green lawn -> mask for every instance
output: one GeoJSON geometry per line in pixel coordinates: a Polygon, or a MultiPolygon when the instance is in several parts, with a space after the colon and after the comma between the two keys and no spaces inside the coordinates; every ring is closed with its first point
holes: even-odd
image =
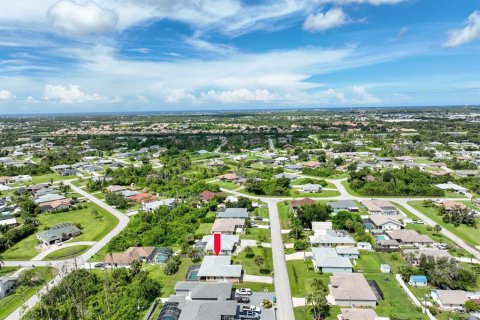
{"type": "MultiPolygon", "coordinates": [[[[308,308],[302,307],[295,307],[294,310],[295,320],[313,320],[313,316],[311,312],[311,307],[306,307],[308,308]]],[[[335,320],[339,319],[337,317],[340,313],[340,307],[336,306],[330,306],[330,313],[326,320],[335,320]]]]}
{"type": "MultiPolygon", "coordinates": [[[[43,284],[38,284],[40,285],[29,287],[19,287],[15,292],[0,300],[0,320],[6,318],[11,313],[18,308],[27,300],[36,293],[39,289],[43,287],[43,284]]],[[[55,272],[56,272],[54,268],[47,268],[53,272],[46,277],[46,281],[49,282],[53,277],[55,272]]],[[[36,267],[37,270],[44,269],[48,269],[45,267],[36,267]]]]}
{"type": "Polygon", "coordinates": [[[242,239],[247,239],[256,240],[262,242],[270,242],[271,240],[271,233],[270,229],[254,228],[247,228],[246,232],[239,237],[242,239]]]}
{"type": "Polygon", "coordinates": [[[157,265],[144,264],[143,268],[148,271],[149,277],[156,280],[160,283],[162,287],[161,292],[161,297],[167,297],[174,293],[174,288],[177,281],[185,281],[186,273],[189,267],[193,264],[190,258],[182,258],[181,260],[182,262],[176,274],[172,275],[165,275],[161,266],[157,265]]]}
{"type": "Polygon", "coordinates": [[[252,213],[253,216],[257,215],[263,218],[269,218],[269,215],[268,208],[264,207],[258,207],[260,208],[256,208],[252,213]]]}
{"type": "Polygon", "coordinates": [[[395,252],[391,253],[369,252],[365,252],[363,250],[360,256],[354,269],[359,272],[370,273],[380,273],[380,265],[385,263],[390,265],[393,274],[398,273],[400,267],[406,265],[406,263],[400,254],[395,252]]]}
{"type": "Polygon", "coordinates": [[[316,278],[321,278],[323,282],[326,286],[329,282],[329,275],[316,273],[314,270],[312,262],[309,260],[305,261],[301,260],[292,260],[287,262],[287,268],[289,280],[291,291],[293,297],[305,297],[308,293],[314,291],[311,287],[312,282],[316,278]]]}
{"type": "Polygon", "coordinates": [[[211,234],[211,229],[213,225],[213,223],[201,223],[199,227],[195,232],[195,236],[197,236],[202,237],[200,236],[211,234]]]}
{"type": "Polygon", "coordinates": [[[281,226],[281,229],[288,229],[289,227],[289,218],[290,206],[290,202],[286,201],[282,201],[277,204],[279,217],[281,226]]]}
{"type": "Polygon", "coordinates": [[[273,284],[269,284],[252,282],[244,282],[242,283],[237,283],[233,284],[234,289],[235,288],[249,288],[254,292],[265,292],[265,290],[268,290],[268,292],[274,292],[275,290],[274,286],[273,284]]]}
{"type": "Polygon", "coordinates": [[[0,269],[0,276],[6,276],[11,274],[19,270],[19,267],[7,267],[1,266],[0,269]]]}
{"type": "MultiPolygon", "coordinates": [[[[441,226],[446,229],[453,233],[470,245],[475,246],[480,245],[480,232],[476,229],[472,227],[464,225],[460,225],[456,227],[452,224],[443,222],[442,217],[438,213],[437,209],[434,207],[423,207],[423,201],[410,201],[409,204],[413,207],[421,212],[433,220],[441,226]]],[[[480,225],[480,218],[477,218],[477,225],[480,225]]]]}
{"type": "Polygon", "coordinates": [[[48,255],[43,259],[44,261],[53,260],[71,259],[80,255],[87,251],[91,246],[85,245],[78,245],[76,246],[66,247],[53,252],[48,255]]]}
{"type": "MultiPolygon", "coordinates": [[[[323,179],[311,177],[312,178],[300,178],[295,180],[291,182],[291,185],[302,185],[310,183],[309,180],[321,180],[325,181],[323,179]]],[[[336,186],[332,183],[327,181],[327,186],[324,187],[327,188],[331,188],[336,189],[336,186]]],[[[314,181],[313,183],[315,183],[314,181]]]]}
{"type": "Polygon", "coordinates": [[[296,188],[292,188],[290,191],[290,196],[294,197],[295,198],[300,197],[304,198],[305,197],[310,197],[314,198],[325,197],[325,198],[330,197],[335,197],[340,195],[340,192],[336,190],[323,190],[322,192],[316,193],[301,192],[301,190],[296,188]]]}
{"type": "Polygon", "coordinates": [[[234,259],[234,264],[242,263],[245,273],[252,275],[270,275],[273,270],[272,249],[264,247],[262,248],[256,247],[252,247],[254,253],[253,257],[246,257],[244,251],[240,252],[234,259]],[[254,263],[254,256],[261,256],[264,258],[264,264],[259,267],[254,263]]]}
{"type": "Polygon", "coordinates": [[[385,299],[383,301],[379,301],[376,311],[379,316],[388,316],[394,319],[403,320],[428,319],[426,315],[422,314],[420,309],[417,308],[400,286],[395,278],[395,275],[387,275],[380,273],[367,273],[365,276],[367,280],[375,280],[382,291],[385,299]]]}
{"type": "MultiPolygon", "coordinates": [[[[69,241],[71,242],[84,241],[97,241],[101,239],[116,226],[118,222],[117,218],[93,203],[87,203],[87,208],[67,212],[55,213],[46,213],[38,215],[37,218],[40,224],[36,232],[43,231],[43,227],[50,227],[57,224],[65,222],[80,223],[82,234],[69,241]],[[101,218],[95,219],[91,213],[91,208],[96,208],[101,218]]],[[[19,242],[1,254],[4,260],[28,260],[39,254],[35,247],[38,242],[35,233],[19,242]]]]}
{"type": "Polygon", "coordinates": [[[341,182],[341,183],[345,188],[347,192],[351,195],[356,196],[362,196],[362,195],[352,189],[349,185],[348,181],[346,180],[342,181],[341,182]]]}
{"type": "Polygon", "coordinates": [[[234,190],[239,188],[241,186],[239,185],[234,183],[222,181],[217,181],[213,183],[223,188],[229,190],[234,190]]]}
{"type": "Polygon", "coordinates": [[[46,174],[38,176],[34,176],[33,175],[31,184],[36,184],[50,182],[51,180],[56,181],[62,180],[71,179],[77,178],[77,176],[61,176],[60,174],[56,173],[49,173],[51,174],[46,174]]]}

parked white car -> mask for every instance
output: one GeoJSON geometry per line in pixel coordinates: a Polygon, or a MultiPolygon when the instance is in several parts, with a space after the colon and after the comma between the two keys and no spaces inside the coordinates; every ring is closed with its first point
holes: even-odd
{"type": "Polygon", "coordinates": [[[238,288],[240,289],[236,289],[236,291],[235,291],[237,295],[252,295],[252,293],[251,289],[247,288],[238,288]]]}
{"type": "Polygon", "coordinates": [[[260,308],[253,305],[242,305],[241,307],[241,311],[244,312],[250,311],[253,312],[261,313],[261,309],[260,308]]]}

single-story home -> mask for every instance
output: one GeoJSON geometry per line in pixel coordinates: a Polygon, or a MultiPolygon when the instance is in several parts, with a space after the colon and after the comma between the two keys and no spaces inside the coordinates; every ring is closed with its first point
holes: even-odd
{"type": "Polygon", "coordinates": [[[107,187],[106,188],[106,192],[110,193],[114,193],[126,190],[128,189],[127,187],[118,185],[111,185],[107,187]]]}
{"type": "Polygon", "coordinates": [[[447,183],[440,184],[434,185],[437,187],[443,190],[448,191],[453,191],[462,194],[464,194],[468,192],[468,189],[466,188],[451,182],[449,182],[447,183]]]}
{"type": "Polygon", "coordinates": [[[396,250],[400,248],[400,245],[398,241],[393,239],[383,239],[385,240],[381,240],[377,241],[377,246],[381,248],[382,249],[389,249],[396,250]]]}
{"type": "Polygon", "coordinates": [[[369,214],[378,214],[395,215],[399,214],[399,212],[397,208],[389,202],[385,200],[374,199],[372,200],[363,200],[361,204],[365,207],[369,214]]]}
{"type": "Polygon", "coordinates": [[[394,214],[371,214],[373,215],[369,215],[369,219],[376,228],[378,230],[398,230],[403,228],[404,226],[402,221],[404,217],[402,215],[398,214],[392,215],[394,214]]]}
{"type": "Polygon", "coordinates": [[[64,241],[76,236],[77,236],[82,232],[72,223],[62,223],[54,226],[47,230],[40,232],[36,234],[38,239],[45,245],[49,245],[57,241],[64,241]]]}
{"type": "Polygon", "coordinates": [[[210,282],[228,282],[237,283],[241,281],[242,275],[242,265],[232,265],[230,256],[221,255],[217,256],[213,255],[208,255],[203,258],[202,263],[198,271],[197,276],[200,280],[210,282]]]}
{"type": "Polygon", "coordinates": [[[322,190],[322,186],[318,184],[308,184],[301,186],[301,188],[302,192],[309,193],[316,193],[321,191],[322,190]]]}
{"type": "Polygon", "coordinates": [[[346,246],[355,246],[355,241],[347,234],[333,230],[325,230],[325,233],[319,233],[309,237],[312,247],[325,247],[346,246]]]}
{"type": "Polygon", "coordinates": [[[340,256],[334,248],[327,248],[324,247],[320,248],[312,248],[314,270],[317,272],[321,271],[324,273],[331,273],[335,274],[340,273],[351,273],[353,268],[349,258],[344,257],[340,256]]]}
{"type": "Polygon", "coordinates": [[[337,200],[339,201],[334,201],[329,203],[329,204],[332,208],[334,213],[337,213],[341,211],[358,212],[359,210],[357,206],[354,201],[350,200],[337,200]]]}
{"type": "Polygon", "coordinates": [[[358,242],[356,247],[357,247],[358,250],[368,250],[368,251],[372,250],[372,244],[368,242],[358,242]]]}
{"type": "Polygon", "coordinates": [[[346,307],[376,307],[377,301],[377,297],[362,273],[348,273],[344,274],[336,274],[330,277],[329,294],[335,305],[346,307]]]}
{"type": "Polygon", "coordinates": [[[404,249],[403,252],[404,257],[412,264],[414,265],[418,265],[420,261],[421,256],[432,257],[436,259],[445,258],[450,259],[448,260],[453,259],[453,256],[446,250],[441,250],[437,248],[420,248],[416,249],[404,249]]]}
{"type": "Polygon", "coordinates": [[[411,286],[420,287],[426,287],[428,284],[427,277],[424,275],[411,275],[408,282],[411,286]]]}
{"type": "Polygon", "coordinates": [[[433,244],[435,242],[429,237],[424,235],[420,235],[417,231],[413,230],[406,229],[397,230],[387,231],[389,237],[398,241],[402,245],[413,245],[418,247],[420,246],[424,246],[433,244]]]}
{"type": "MultiPolygon", "coordinates": [[[[239,235],[231,235],[225,234],[221,235],[220,248],[221,249],[219,254],[224,255],[232,255],[237,247],[240,243],[239,235]]],[[[214,254],[214,235],[206,235],[197,243],[199,247],[203,248],[206,254],[214,254]]]]}
{"type": "Polygon", "coordinates": [[[307,205],[311,205],[315,204],[315,200],[308,198],[303,198],[305,199],[293,200],[291,202],[291,207],[294,209],[300,206],[307,205]]]}
{"type": "Polygon", "coordinates": [[[469,300],[469,296],[468,292],[461,290],[442,290],[436,289],[438,290],[432,290],[431,295],[432,298],[441,310],[463,310],[466,301],[469,300]]]}
{"type": "Polygon", "coordinates": [[[243,233],[245,229],[245,219],[229,219],[217,218],[214,222],[210,233],[232,234],[243,233]]]}
{"type": "Polygon", "coordinates": [[[450,200],[445,200],[441,202],[440,201],[439,205],[444,207],[446,212],[448,213],[459,210],[463,210],[461,211],[468,209],[468,207],[464,204],[456,201],[450,200]]]}
{"type": "Polygon", "coordinates": [[[389,319],[387,318],[379,318],[376,313],[374,309],[364,308],[341,308],[340,311],[341,311],[341,315],[339,316],[339,320],[372,320],[389,319]]]}
{"type": "Polygon", "coordinates": [[[116,267],[129,267],[133,261],[154,262],[155,254],[156,256],[157,251],[155,247],[129,247],[125,252],[117,253],[111,253],[106,255],[104,259],[104,263],[116,267]]]}
{"type": "Polygon", "coordinates": [[[46,212],[55,211],[63,209],[70,208],[72,205],[72,199],[68,199],[64,198],[66,199],[55,200],[53,201],[43,202],[39,204],[39,208],[40,208],[42,212],[46,212]]]}
{"type": "Polygon", "coordinates": [[[248,216],[248,212],[246,208],[227,208],[223,211],[221,211],[217,212],[217,218],[239,219],[246,219],[250,216],[248,216]]]}
{"type": "Polygon", "coordinates": [[[200,192],[200,196],[202,200],[202,201],[207,202],[213,199],[215,196],[220,195],[224,195],[224,193],[222,192],[213,192],[206,190],[201,193],[200,192]]]}
{"type": "Polygon", "coordinates": [[[158,196],[147,193],[142,193],[134,195],[128,197],[129,200],[132,201],[139,203],[144,203],[153,202],[157,200],[158,200],[158,196]]]}
{"type": "Polygon", "coordinates": [[[67,199],[62,195],[53,193],[49,193],[41,196],[34,200],[35,203],[39,205],[45,202],[51,202],[53,201],[67,199]]]}
{"type": "Polygon", "coordinates": [[[284,178],[288,179],[292,181],[298,179],[298,176],[292,174],[284,173],[279,173],[281,174],[277,174],[273,176],[276,179],[284,178]]]}
{"type": "Polygon", "coordinates": [[[143,203],[142,210],[148,212],[154,211],[155,210],[159,207],[162,206],[166,206],[170,209],[173,207],[177,200],[173,198],[169,198],[171,199],[167,199],[159,200],[151,202],[147,202],[143,203]]]}

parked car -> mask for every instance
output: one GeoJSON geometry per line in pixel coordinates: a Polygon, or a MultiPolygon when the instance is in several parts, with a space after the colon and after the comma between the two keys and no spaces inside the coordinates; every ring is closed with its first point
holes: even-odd
{"type": "Polygon", "coordinates": [[[258,313],[250,311],[248,311],[240,314],[240,318],[241,320],[254,319],[260,319],[260,315],[258,313]]]}
{"type": "Polygon", "coordinates": [[[58,240],[56,240],[55,243],[55,245],[60,246],[64,245],[63,244],[62,241],[58,240]]]}
{"type": "Polygon", "coordinates": [[[252,293],[251,289],[247,288],[238,288],[240,289],[236,289],[236,291],[235,291],[237,295],[252,295],[252,293]]]}
{"type": "Polygon", "coordinates": [[[105,266],[105,264],[103,263],[98,263],[94,264],[94,267],[97,268],[104,268],[105,266]]]}
{"type": "Polygon", "coordinates": [[[245,312],[249,311],[254,312],[261,313],[261,309],[258,307],[254,305],[242,305],[241,308],[241,312],[245,312]]]}
{"type": "Polygon", "coordinates": [[[236,298],[237,302],[242,303],[250,303],[250,298],[247,296],[237,296],[236,298]]]}

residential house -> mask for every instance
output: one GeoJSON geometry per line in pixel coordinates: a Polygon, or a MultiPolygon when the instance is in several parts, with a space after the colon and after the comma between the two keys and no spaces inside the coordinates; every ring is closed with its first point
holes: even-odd
{"type": "Polygon", "coordinates": [[[218,178],[220,181],[235,182],[239,179],[239,175],[238,177],[235,173],[230,173],[226,174],[218,176],[218,178]]]}
{"type": "Polygon", "coordinates": [[[322,190],[322,186],[318,184],[308,184],[301,186],[301,188],[302,192],[309,193],[317,193],[321,191],[322,190]]]}
{"type": "Polygon", "coordinates": [[[424,235],[420,235],[417,231],[413,230],[406,229],[397,230],[387,231],[389,237],[398,241],[402,245],[412,245],[417,247],[422,246],[432,245],[434,241],[429,237],[424,235]]]}
{"type": "Polygon", "coordinates": [[[81,231],[72,223],[62,223],[54,226],[47,230],[40,232],[36,234],[37,238],[45,245],[49,245],[57,241],[64,241],[76,236],[80,235],[81,231]]]}
{"type": "Polygon", "coordinates": [[[326,221],[324,222],[312,222],[312,230],[314,233],[315,234],[324,233],[328,230],[332,230],[333,229],[333,225],[331,221],[326,221]]]}
{"type": "Polygon", "coordinates": [[[207,202],[211,200],[216,196],[222,194],[224,193],[221,193],[213,192],[206,190],[201,193],[200,192],[200,196],[202,200],[202,201],[207,202]]]}
{"type": "Polygon", "coordinates": [[[124,190],[117,192],[116,193],[121,195],[126,198],[140,194],[140,192],[127,189],[125,190],[124,190]]]}
{"type": "Polygon", "coordinates": [[[453,256],[446,250],[441,250],[437,248],[419,248],[417,249],[404,249],[403,252],[404,257],[412,264],[414,265],[418,265],[422,256],[429,257],[436,259],[446,258],[447,259],[453,259],[453,256]]]}
{"type": "Polygon", "coordinates": [[[246,208],[227,208],[223,211],[221,211],[217,212],[217,218],[240,219],[247,219],[248,217],[248,212],[246,208]]]}
{"type": "Polygon", "coordinates": [[[65,197],[65,199],[43,202],[38,205],[41,211],[43,212],[47,212],[56,211],[69,208],[72,206],[72,200],[70,199],[66,199],[65,197]]]}
{"type": "Polygon", "coordinates": [[[356,248],[359,250],[365,250],[369,251],[372,250],[372,244],[368,242],[358,242],[356,248]]]}
{"type": "Polygon", "coordinates": [[[330,277],[329,294],[334,305],[345,307],[376,307],[377,301],[378,299],[362,273],[348,273],[344,274],[336,274],[330,277]]]}
{"type": "Polygon", "coordinates": [[[348,246],[336,246],[335,249],[338,255],[342,257],[345,257],[351,259],[358,259],[359,257],[359,252],[357,248],[356,247],[348,246]]]}
{"type": "Polygon", "coordinates": [[[332,274],[341,273],[351,273],[353,268],[349,258],[340,256],[337,252],[335,248],[330,248],[323,247],[319,248],[312,248],[314,270],[317,272],[321,271],[324,273],[334,273],[332,274]]]}
{"type": "MultiPolygon", "coordinates": [[[[233,235],[224,234],[221,235],[220,248],[220,253],[218,254],[225,255],[232,255],[235,251],[235,250],[240,244],[240,240],[238,235],[233,235]]],[[[201,240],[197,242],[196,246],[203,249],[206,254],[214,254],[214,235],[205,235],[201,240]]]]}
{"type": "Polygon", "coordinates": [[[366,200],[362,201],[363,206],[365,207],[369,214],[384,214],[389,215],[387,214],[395,215],[399,214],[399,212],[397,208],[389,202],[385,200],[374,199],[372,200],[366,200]]]}
{"type": "Polygon", "coordinates": [[[350,200],[337,200],[339,201],[335,201],[328,203],[332,208],[334,213],[337,213],[341,211],[358,212],[359,210],[357,206],[354,201],[350,200]]]}
{"type": "Polygon", "coordinates": [[[342,308],[340,309],[341,313],[338,319],[341,320],[387,320],[390,318],[386,317],[378,317],[374,309],[364,308],[342,308]]]}
{"type": "Polygon", "coordinates": [[[448,200],[444,200],[439,203],[439,205],[444,207],[445,208],[445,212],[450,213],[454,211],[458,211],[459,210],[464,211],[462,210],[467,210],[468,208],[465,204],[457,202],[458,201],[448,200]]]}
{"type": "Polygon", "coordinates": [[[107,187],[106,188],[106,192],[111,193],[115,193],[129,189],[127,187],[118,185],[111,185],[107,187]]]}
{"type": "Polygon", "coordinates": [[[174,208],[173,207],[177,201],[177,199],[173,198],[169,198],[171,199],[165,199],[149,202],[147,202],[143,203],[142,210],[147,212],[151,212],[155,210],[161,206],[167,206],[168,208],[169,209],[174,208]]]}
{"type": "Polygon", "coordinates": [[[321,166],[321,163],[318,161],[310,161],[302,163],[302,166],[305,168],[317,168],[321,166]]]}
{"type": "Polygon", "coordinates": [[[170,296],[167,302],[164,303],[157,319],[162,320],[200,320],[204,319],[215,320],[231,320],[238,319],[237,315],[238,311],[238,302],[232,299],[232,283],[213,283],[191,282],[177,282],[175,289],[175,294],[170,296]]]}
{"type": "Polygon", "coordinates": [[[333,230],[323,230],[325,231],[315,233],[314,235],[309,237],[312,247],[325,247],[346,246],[355,246],[355,241],[346,233],[333,230]]]}
{"type": "Polygon", "coordinates": [[[378,230],[397,230],[401,229],[405,226],[404,225],[402,221],[404,217],[403,216],[398,214],[394,215],[378,214],[374,214],[369,216],[369,219],[376,228],[378,230]]]}
{"type": "Polygon", "coordinates": [[[214,222],[210,233],[232,234],[234,234],[243,233],[245,229],[245,219],[229,219],[217,218],[214,222]]]}
{"type": "Polygon", "coordinates": [[[284,178],[288,179],[292,181],[297,179],[299,177],[297,176],[292,174],[284,173],[280,173],[273,176],[276,179],[284,178]]]}
{"type": "Polygon", "coordinates": [[[461,290],[442,290],[436,289],[438,290],[432,290],[431,296],[434,301],[439,307],[440,309],[445,311],[454,310],[463,310],[466,301],[469,300],[469,293],[465,291],[461,290]]]}
{"type": "Polygon", "coordinates": [[[428,284],[427,277],[424,275],[411,275],[408,282],[411,286],[420,287],[426,287],[428,284]]]}
{"type": "Polygon", "coordinates": [[[40,196],[36,199],[34,201],[37,205],[41,205],[42,203],[49,202],[66,199],[63,195],[52,193],[48,193],[50,194],[47,194],[40,196]]]}
{"type": "Polygon", "coordinates": [[[377,247],[384,250],[397,250],[400,248],[400,244],[397,240],[391,239],[385,239],[377,241],[377,247]]]}
{"type": "Polygon", "coordinates": [[[18,281],[18,277],[14,276],[3,276],[1,277],[0,278],[0,299],[4,298],[5,297],[12,292],[13,292],[17,285],[18,281]]]}
{"type": "Polygon", "coordinates": [[[456,192],[460,194],[466,194],[468,191],[468,189],[454,183],[450,182],[447,183],[439,184],[434,185],[437,187],[443,190],[447,191],[451,191],[456,192]]]}
{"type": "Polygon", "coordinates": [[[208,255],[203,258],[202,263],[198,271],[197,276],[200,280],[210,282],[228,282],[237,283],[241,281],[242,275],[242,265],[231,265],[231,256],[219,255],[220,256],[212,255],[208,255]]]}
{"type": "Polygon", "coordinates": [[[305,199],[293,200],[291,202],[291,207],[294,209],[301,206],[306,205],[311,205],[315,204],[315,201],[313,199],[307,198],[303,198],[305,199]]]}
{"type": "Polygon", "coordinates": [[[12,215],[8,214],[2,214],[4,213],[0,214],[0,226],[2,226],[2,225],[14,227],[19,225],[19,224],[16,218],[12,215]]]}
{"type": "Polygon", "coordinates": [[[111,253],[106,255],[104,259],[104,263],[111,266],[118,267],[129,267],[133,261],[154,262],[157,251],[156,247],[129,247],[125,252],[117,253],[111,253]]]}
{"type": "Polygon", "coordinates": [[[158,196],[147,193],[141,193],[127,197],[130,201],[133,201],[139,203],[144,203],[153,202],[157,200],[158,200],[158,196]]]}

